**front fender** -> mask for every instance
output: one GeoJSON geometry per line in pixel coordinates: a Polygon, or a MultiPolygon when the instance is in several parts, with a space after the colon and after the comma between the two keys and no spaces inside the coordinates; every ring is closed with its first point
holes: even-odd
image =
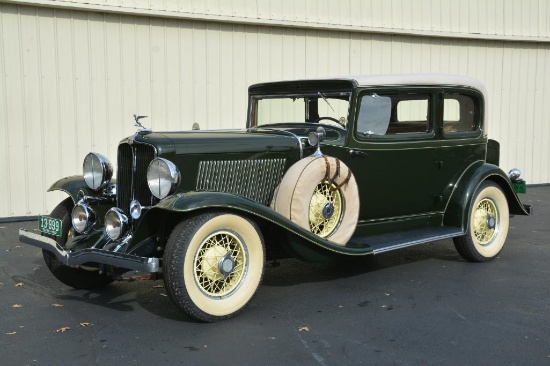
{"type": "Polygon", "coordinates": [[[510,180],[504,171],[497,166],[479,161],[472,164],[464,173],[456,184],[447,206],[445,213],[444,224],[449,226],[460,227],[465,231],[468,227],[471,207],[475,194],[479,186],[486,180],[492,181],[499,185],[507,198],[510,214],[523,215],[530,215],[513,189],[510,180]]]}
{"type": "Polygon", "coordinates": [[[362,255],[371,254],[372,250],[367,246],[342,246],[323,239],[302,228],[268,207],[245,198],[230,194],[218,192],[192,192],[172,196],[165,199],[160,202],[151,210],[156,210],[169,211],[181,213],[191,213],[195,211],[207,209],[226,209],[242,212],[249,216],[257,217],[277,225],[309,242],[332,252],[350,255],[362,255]]]}
{"type": "Polygon", "coordinates": [[[89,195],[93,196],[98,194],[89,188],[86,184],[82,175],[76,175],[60,179],[52,184],[50,188],[47,191],[49,192],[59,190],[64,192],[68,194],[72,199],[75,204],[78,202],[77,196],[79,191],[83,191],[85,195],[89,195]]]}

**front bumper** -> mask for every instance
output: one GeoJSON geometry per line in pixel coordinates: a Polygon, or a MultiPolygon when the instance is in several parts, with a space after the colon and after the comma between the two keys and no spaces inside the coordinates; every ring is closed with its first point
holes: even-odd
{"type": "Polygon", "coordinates": [[[159,273],[159,258],[149,257],[141,257],[124,253],[119,253],[102,249],[83,249],[76,252],[71,252],[64,249],[52,239],[20,228],[19,233],[19,241],[23,243],[32,245],[51,252],[65,265],[70,266],[75,266],[92,262],[132,270],[149,273],[159,273]]]}

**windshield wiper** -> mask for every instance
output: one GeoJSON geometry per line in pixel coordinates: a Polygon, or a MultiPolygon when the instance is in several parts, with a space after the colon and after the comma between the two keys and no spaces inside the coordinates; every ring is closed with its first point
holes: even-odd
{"type": "Polygon", "coordinates": [[[323,99],[332,110],[334,113],[334,109],[328,101],[324,94],[320,92],[318,92],[318,95],[322,97],[323,99]]]}

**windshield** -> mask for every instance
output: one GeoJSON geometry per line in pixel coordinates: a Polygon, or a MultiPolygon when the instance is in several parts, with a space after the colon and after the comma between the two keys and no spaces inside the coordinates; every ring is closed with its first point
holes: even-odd
{"type": "Polygon", "coordinates": [[[257,126],[269,124],[288,123],[305,123],[303,122],[326,124],[346,128],[348,118],[350,93],[328,93],[318,92],[314,94],[301,95],[267,96],[257,96],[253,97],[252,111],[252,126],[257,126]]]}

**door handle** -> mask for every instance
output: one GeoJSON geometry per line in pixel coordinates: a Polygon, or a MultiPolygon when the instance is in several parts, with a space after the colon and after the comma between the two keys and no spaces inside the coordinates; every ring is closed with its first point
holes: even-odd
{"type": "Polygon", "coordinates": [[[351,156],[366,157],[367,155],[367,153],[360,151],[351,149],[350,148],[349,153],[351,156]]]}

